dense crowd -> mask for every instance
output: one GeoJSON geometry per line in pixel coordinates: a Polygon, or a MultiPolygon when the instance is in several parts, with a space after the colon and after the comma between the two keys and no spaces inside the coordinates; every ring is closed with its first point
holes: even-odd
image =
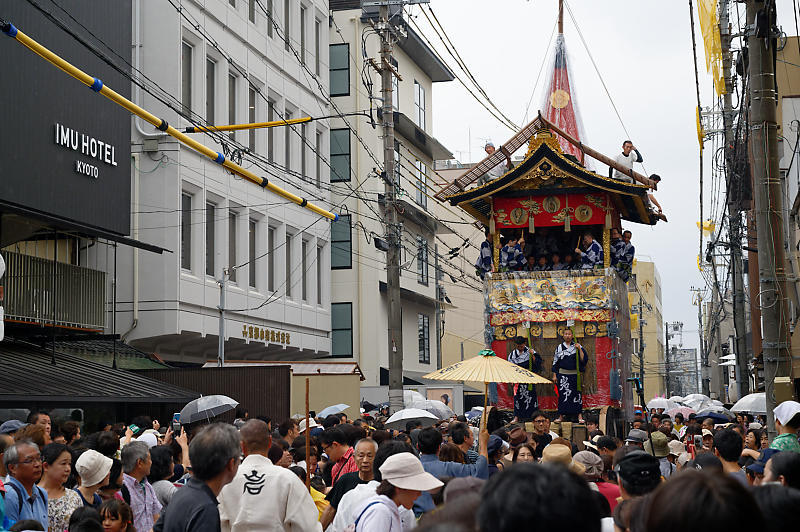
{"type": "Polygon", "coordinates": [[[741,414],[734,423],[716,424],[712,419],[636,411],[634,421],[624,440],[603,433],[589,411],[584,414],[588,440],[574,442],[547,413],[535,410],[529,419],[506,422],[503,413],[490,408],[481,429],[460,416],[423,428],[418,420],[408,422],[403,431],[386,428],[386,409],[351,421],[343,414],[314,419],[287,419],[274,426],[271,419],[238,411],[234,423],[221,422],[183,427],[178,434],[147,417],[134,418],[129,425],[104,425],[88,435],[80,422],[67,421],[56,428],[47,412],[33,412],[26,422],[11,420],[0,425],[0,451],[2,455],[0,520],[3,530],[143,532],[278,530],[347,532],[420,530],[457,532],[539,530],[597,531],[746,530],[790,530],[800,501],[800,403],[786,401],[774,410],[778,435],[770,440],[760,419],[741,414]]]}

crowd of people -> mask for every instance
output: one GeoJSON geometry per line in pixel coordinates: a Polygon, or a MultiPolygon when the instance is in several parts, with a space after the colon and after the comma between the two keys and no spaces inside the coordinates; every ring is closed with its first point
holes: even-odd
{"type": "Polygon", "coordinates": [[[85,436],[79,423],[67,422],[55,429],[47,412],[33,412],[26,422],[11,420],[0,425],[0,450],[2,454],[0,518],[3,530],[40,530],[80,532],[266,531],[424,531],[473,532],[532,530],[615,531],[748,530],[780,531],[791,528],[800,499],[800,403],[786,400],[773,411],[778,435],[770,442],[761,422],[742,414],[734,423],[718,425],[710,418],[637,412],[625,440],[604,433],[590,412],[585,417],[588,440],[575,442],[553,431],[551,416],[536,409],[528,419],[504,423],[502,414],[490,407],[480,428],[460,416],[423,428],[420,420],[409,421],[403,431],[385,428],[385,410],[350,421],[344,413],[316,419],[287,419],[273,427],[271,419],[239,411],[233,423],[219,422],[183,428],[178,436],[147,416],[133,419],[129,425],[105,425],[85,436]]]}
{"type": "MultiPolygon", "coordinates": [[[[531,234],[528,230],[516,230],[508,231],[500,237],[499,264],[499,272],[529,272],[550,271],[591,270],[604,267],[604,249],[589,230],[580,236],[578,245],[574,248],[544,227],[531,234]]],[[[632,235],[631,231],[612,228],[610,232],[610,265],[626,283],[631,275],[635,252],[635,248],[631,242],[632,235]]],[[[477,275],[483,279],[487,273],[494,272],[492,237],[487,227],[485,231],[486,240],[481,244],[479,256],[475,264],[477,275]]]]}

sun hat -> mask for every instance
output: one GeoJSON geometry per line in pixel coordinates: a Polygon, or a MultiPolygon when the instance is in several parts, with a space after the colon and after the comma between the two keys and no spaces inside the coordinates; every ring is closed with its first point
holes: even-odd
{"type": "Polygon", "coordinates": [[[588,477],[597,478],[602,477],[603,467],[603,462],[600,456],[590,451],[580,451],[573,456],[573,461],[584,467],[585,470],[584,475],[588,477]]]}
{"type": "Polygon", "coordinates": [[[94,450],[87,450],[81,454],[75,464],[75,468],[81,479],[82,486],[94,486],[100,484],[110,472],[113,462],[113,460],[94,450]]]}
{"type": "Polygon", "coordinates": [[[543,449],[542,456],[542,463],[559,463],[565,466],[571,471],[582,476],[585,472],[585,467],[581,464],[574,461],[571,454],[569,447],[559,444],[549,444],[543,449]]]}
{"type": "Polygon", "coordinates": [[[753,422],[748,425],[748,429],[754,429],[758,430],[763,428],[762,424],[758,422],[753,422]]]}
{"type": "Polygon", "coordinates": [[[692,460],[692,456],[691,453],[687,452],[682,452],[678,457],[676,461],[678,465],[678,466],[683,467],[687,463],[692,460]]]}
{"type": "Polygon", "coordinates": [[[647,432],[641,429],[633,429],[629,431],[628,435],[624,441],[629,442],[644,443],[648,437],[647,432]]]}
{"type": "Polygon", "coordinates": [[[404,452],[390,456],[379,468],[383,480],[387,481],[394,486],[403,489],[423,491],[428,491],[443,486],[443,483],[430,474],[425,471],[419,459],[409,452],[404,452]]]}
{"type": "Polygon", "coordinates": [[[12,419],[4,422],[0,426],[0,434],[9,434],[15,432],[28,425],[28,424],[16,419],[12,419]]]}
{"type": "Polygon", "coordinates": [[[599,440],[602,436],[598,434],[593,437],[590,441],[584,441],[582,442],[585,447],[593,449],[596,451],[599,451],[597,444],[599,440]]]}
{"type": "Polygon", "coordinates": [[[686,453],[685,445],[678,440],[672,440],[668,442],[669,455],[673,455],[679,458],[685,451],[686,453]]]}
{"type": "Polygon", "coordinates": [[[702,437],[711,436],[713,437],[713,433],[711,430],[707,429],[702,429],[702,437]]]}
{"type": "MultiPolygon", "coordinates": [[[[306,429],[306,421],[307,420],[303,419],[299,422],[298,428],[299,434],[302,434],[306,429]]],[[[313,430],[315,428],[321,426],[312,418],[310,418],[309,424],[309,428],[313,430]]]]}
{"type": "Polygon", "coordinates": [[[157,439],[155,435],[151,433],[144,433],[135,440],[147,444],[148,448],[152,448],[158,444],[157,439]]]}
{"type": "Polygon", "coordinates": [[[650,439],[644,442],[644,451],[658,458],[666,457],[669,453],[668,439],[666,435],[659,431],[655,431],[650,434],[650,439]]]}
{"type": "Polygon", "coordinates": [[[782,425],[786,425],[788,423],[798,414],[800,414],[800,403],[792,400],[781,402],[774,410],[774,416],[782,425]]]}

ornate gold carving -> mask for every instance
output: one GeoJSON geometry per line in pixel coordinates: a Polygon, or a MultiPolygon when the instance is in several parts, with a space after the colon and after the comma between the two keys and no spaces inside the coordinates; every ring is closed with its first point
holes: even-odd
{"type": "Polygon", "coordinates": [[[563,223],[568,215],[572,219],[572,214],[575,209],[571,207],[565,207],[558,212],[558,213],[553,216],[553,222],[563,223]]]}
{"type": "Polygon", "coordinates": [[[530,140],[527,153],[526,154],[526,158],[542,145],[541,144],[545,143],[558,153],[562,153],[562,151],[557,138],[549,131],[551,130],[545,128],[545,129],[538,130],[530,140]]]}
{"type": "Polygon", "coordinates": [[[520,204],[529,210],[530,214],[534,214],[535,215],[541,213],[542,211],[539,203],[534,200],[520,200],[520,204]]]}
{"type": "Polygon", "coordinates": [[[505,225],[505,222],[508,215],[507,214],[504,209],[498,209],[495,213],[495,222],[500,225],[505,225]]]}
{"type": "Polygon", "coordinates": [[[610,245],[610,229],[606,227],[603,231],[603,240],[604,262],[604,267],[607,268],[610,266],[610,258],[611,254],[610,245]]]}

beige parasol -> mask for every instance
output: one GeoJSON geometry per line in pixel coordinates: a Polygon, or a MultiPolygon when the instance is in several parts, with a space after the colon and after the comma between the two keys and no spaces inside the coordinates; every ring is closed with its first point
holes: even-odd
{"type": "Polygon", "coordinates": [[[483,382],[485,386],[485,393],[484,408],[488,399],[488,383],[492,382],[499,383],[544,384],[551,383],[548,379],[514,364],[496,355],[492,350],[487,349],[479,352],[478,356],[467,360],[461,361],[423,376],[424,379],[455,381],[483,382]]]}

